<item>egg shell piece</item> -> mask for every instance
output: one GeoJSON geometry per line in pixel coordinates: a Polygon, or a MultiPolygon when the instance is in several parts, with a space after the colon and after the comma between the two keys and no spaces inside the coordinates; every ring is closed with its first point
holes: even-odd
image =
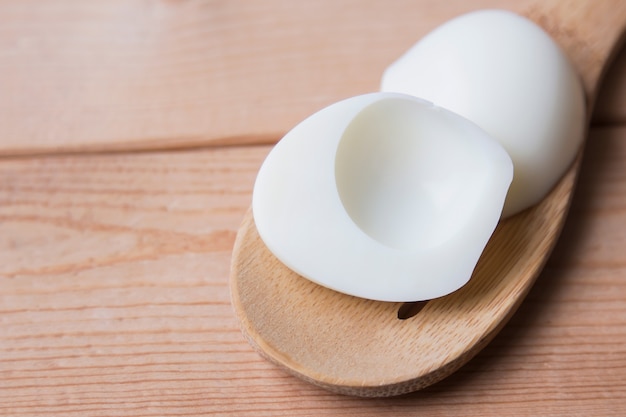
{"type": "Polygon", "coordinates": [[[510,12],[499,10],[483,10],[460,16],[440,26],[419,41],[385,70],[381,83],[381,91],[405,93],[425,99],[461,115],[476,123],[502,144],[514,161],[515,175],[504,207],[503,218],[515,214],[539,202],[554,186],[572,162],[581,146],[585,129],[585,98],[580,80],[566,56],[548,34],[532,21],[510,12]]]}
{"type": "Polygon", "coordinates": [[[480,255],[497,224],[513,173],[511,160],[502,147],[474,124],[453,113],[411,96],[391,93],[372,93],[343,100],[319,111],[303,121],[284,136],[271,151],[262,165],[255,182],[252,206],[256,227],[267,248],[285,265],[302,276],[329,288],[354,296],[383,301],[413,301],[437,298],[458,289],[468,281],[480,255]]]}

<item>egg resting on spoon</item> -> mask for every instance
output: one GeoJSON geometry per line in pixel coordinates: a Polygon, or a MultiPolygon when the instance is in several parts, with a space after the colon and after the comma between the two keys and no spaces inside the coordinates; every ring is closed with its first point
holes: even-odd
{"type": "Polygon", "coordinates": [[[501,215],[505,197],[513,176],[512,160],[501,145],[473,123],[454,113],[412,96],[392,93],[372,93],[343,100],[317,112],[292,129],[272,150],[261,167],[254,187],[252,207],[256,226],[261,238],[270,251],[290,269],[319,284],[350,295],[382,301],[413,301],[437,298],[456,290],[467,282],[501,215]]]}
{"type": "Polygon", "coordinates": [[[514,178],[504,207],[503,218],[515,214],[539,202],[551,190],[571,164],[583,141],[585,126],[585,98],[580,80],[566,56],[548,34],[532,21],[508,11],[496,10],[484,10],[466,14],[446,22],[424,37],[385,70],[381,83],[381,91],[405,93],[423,98],[457,113],[476,123],[502,144],[512,158],[515,169],[514,178]]]}

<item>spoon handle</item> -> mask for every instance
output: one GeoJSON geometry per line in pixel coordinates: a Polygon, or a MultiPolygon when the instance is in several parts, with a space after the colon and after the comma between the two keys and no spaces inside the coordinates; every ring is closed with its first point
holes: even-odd
{"type": "Polygon", "coordinates": [[[530,19],[542,26],[563,49],[579,72],[587,97],[588,109],[592,109],[602,77],[612,61],[626,34],[626,2],[622,0],[545,0],[534,3],[525,14],[530,19]]]}

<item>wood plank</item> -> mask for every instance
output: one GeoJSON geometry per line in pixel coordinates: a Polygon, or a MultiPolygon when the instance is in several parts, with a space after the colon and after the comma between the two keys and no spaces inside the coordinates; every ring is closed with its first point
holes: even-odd
{"type": "MultiPolygon", "coordinates": [[[[301,4],[280,0],[260,2],[158,2],[128,1],[88,2],[57,0],[42,5],[34,0],[0,3],[0,155],[53,152],[186,147],[210,144],[274,142],[293,125],[321,107],[348,96],[376,90],[383,68],[432,28],[454,16],[477,8],[498,7],[522,12],[530,1],[486,0],[437,2],[433,0],[397,1],[390,7],[385,3],[348,0],[327,0],[301,4]]],[[[598,104],[596,121],[605,124],[626,120],[626,55],[626,49],[615,63],[598,104]]]]}
{"type": "Polygon", "coordinates": [[[322,107],[345,97],[377,90],[382,70],[430,29],[456,15],[478,8],[493,7],[520,10],[529,0],[455,0],[443,2],[428,0],[365,3],[357,0],[325,0],[295,3],[285,0],[255,2],[233,1],[168,1],[116,0],[101,2],[21,0],[0,2],[0,147],[0,154],[195,146],[210,143],[273,142],[300,120],[322,107]]]}
{"type": "Polygon", "coordinates": [[[476,358],[450,378],[423,391],[400,398],[365,400],[331,394],[288,376],[257,356],[242,338],[229,301],[228,276],[231,246],[241,217],[248,206],[254,176],[269,146],[239,147],[163,153],[91,155],[1,159],[0,163],[0,414],[18,417],[51,415],[110,416],[202,415],[279,416],[412,416],[417,415],[516,416],[549,415],[621,416],[626,413],[626,267],[623,250],[626,237],[626,126],[598,128],[593,130],[572,211],[557,250],[527,300],[501,334],[476,358]]]}

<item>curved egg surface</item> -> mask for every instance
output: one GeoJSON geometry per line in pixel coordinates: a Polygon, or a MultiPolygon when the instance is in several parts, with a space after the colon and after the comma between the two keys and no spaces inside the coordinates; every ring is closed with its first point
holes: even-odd
{"type": "Polygon", "coordinates": [[[503,217],[514,214],[539,202],[554,186],[572,162],[582,143],[585,123],[585,99],[581,84],[569,61],[552,39],[536,24],[511,12],[495,10],[473,12],[456,18],[442,25],[423,38],[385,70],[381,84],[382,91],[404,93],[423,98],[463,116],[477,124],[502,144],[513,160],[515,174],[504,206],[503,217]]]}
{"type": "Polygon", "coordinates": [[[412,96],[392,93],[372,93],[343,100],[315,113],[295,127],[273,148],[260,169],[254,187],[252,209],[257,229],[265,245],[281,262],[300,275],[329,288],[351,295],[383,301],[414,301],[436,298],[456,290],[468,281],[477,262],[500,217],[505,197],[513,176],[512,162],[505,150],[475,124],[449,111],[412,96]]]}

